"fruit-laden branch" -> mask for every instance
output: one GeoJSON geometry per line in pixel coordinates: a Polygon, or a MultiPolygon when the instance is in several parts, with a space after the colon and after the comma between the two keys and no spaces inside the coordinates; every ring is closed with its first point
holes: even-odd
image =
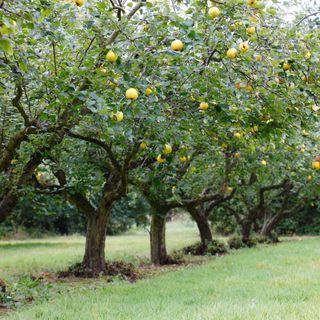
{"type": "MultiPolygon", "coordinates": [[[[22,173],[19,178],[17,183],[18,189],[24,184],[27,184],[30,180],[35,169],[40,165],[46,154],[48,154],[52,149],[63,141],[65,134],[65,130],[69,130],[78,123],[79,117],[73,121],[71,120],[74,108],[73,107],[79,104],[83,105],[79,113],[83,113],[86,109],[83,103],[79,98],[75,97],[67,106],[66,108],[59,118],[56,126],[51,126],[45,131],[54,132],[45,143],[45,145],[37,148],[30,157],[29,161],[25,166],[22,173]]],[[[28,127],[27,129],[23,130],[9,140],[9,148],[6,148],[5,153],[0,160],[0,172],[7,169],[14,156],[15,151],[20,146],[22,142],[28,139],[28,135],[32,132],[36,132],[33,127],[28,127]]],[[[10,189],[6,190],[1,199],[0,208],[0,221],[5,220],[10,215],[17,203],[19,193],[13,185],[10,189]]],[[[142,1],[139,1],[132,9],[126,18],[131,19],[135,13],[139,10],[142,5],[142,1]]],[[[77,91],[85,90],[90,84],[89,78],[84,78],[81,84],[78,86],[77,91]]],[[[109,45],[113,43],[120,33],[119,31],[114,31],[111,35],[106,44],[109,45]]],[[[104,53],[105,48],[104,47],[97,59],[97,65],[99,64],[100,60],[104,53]]]]}

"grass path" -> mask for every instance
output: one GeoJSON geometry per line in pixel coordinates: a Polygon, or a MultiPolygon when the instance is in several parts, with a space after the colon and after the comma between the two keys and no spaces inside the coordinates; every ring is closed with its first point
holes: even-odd
{"type": "Polygon", "coordinates": [[[5,320],[50,320],[141,320],[165,320],[169,319],[186,320],[250,320],[254,319],[291,320],[318,320],[320,316],[320,238],[311,238],[300,241],[288,241],[279,245],[275,246],[246,249],[212,260],[208,265],[171,272],[154,278],[140,281],[134,284],[129,284],[121,282],[94,289],[85,286],[69,295],[57,296],[53,301],[34,305],[7,316],[5,320]]]}

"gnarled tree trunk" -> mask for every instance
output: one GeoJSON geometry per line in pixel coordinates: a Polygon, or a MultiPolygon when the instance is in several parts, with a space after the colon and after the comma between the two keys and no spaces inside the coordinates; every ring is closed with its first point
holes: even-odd
{"type": "Polygon", "coordinates": [[[187,209],[196,223],[200,234],[201,242],[204,246],[205,245],[213,240],[212,234],[208,219],[205,214],[202,214],[200,210],[195,207],[188,207],[187,209]]]}
{"type": "Polygon", "coordinates": [[[151,263],[158,265],[162,265],[167,264],[168,258],[166,247],[166,241],[165,237],[166,231],[166,212],[160,211],[153,213],[151,219],[150,246],[151,244],[151,263]]]}
{"type": "Polygon", "coordinates": [[[92,276],[96,276],[104,272],[106,267],[105,260],[105,242],[107,225],[110,217],[112,206],[101,212],[97,212],[93,215],[89,215],[87,219],[87,228],[86,237],[85,252],[82,264],[88,274],[89,272],[92,276]]]}

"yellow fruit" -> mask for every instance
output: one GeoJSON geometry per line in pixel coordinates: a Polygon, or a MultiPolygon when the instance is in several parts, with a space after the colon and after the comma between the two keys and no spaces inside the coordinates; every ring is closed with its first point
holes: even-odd
{"type": "Polygon", "coordinates": [[[305,136],[309,136],[309,132],[305,130],[303,130],[302,135],[305,136]]]}
{"type": "Polygon", "coordinates": [[[262,160],[261,163],[262,166],[266,166],[267,164],[268,163],[264,160],[262,160]]]}
{"type": "Polygon", "coordinates": [[[255,57],[256,61],[262,61],[262,56],[260,55],[256,55],[255,57]]]}
{"type": "Polygon", "coordinates": [[[289,85],[289,89],[293,90],[295,88],[295,84],[292,82],[290,82],[289,85]]]}
{"type": "Polygon", "coordinates": [[[256,126],[253,126],[252,131],[253,133],[257,133],[259,129],[258,130],[258,126],[254,125],[256,126]]]}
{"type": "Polygon", "coordinates": [[[247,4],[251,6],[256,4],[256,0],[247,0],[247,4]]]}
{"type": "Polygon", "coordinates": [[[205,111],[203,110],[207,110],[209,106],[207,102],[201,102],[199,106],[199,109],[205,111]]]}
{"type": "Polygon", "coordinates": [[[215,7],[213,7],[209,9],[208,13],[211,18],[214,18],[220,15],[220,11],[219,8],[215,7]]]}
{"type": "Polygon", "coordinates": [[[239,45],[239,50],[243,53],[247,52],[249,49],[249,44],[246,42],[244,42],[239,45]]]}
{"type": "Polygon", "coordinates": [[[167,161],[166,160],[164,157],[163,159],[161,154],[159,155],[158,155],[156,159],[159,163],[163,163],[167,161]]]}
{"type": "Polygon", "coordinates": [[[248,91],[253,91],[253,89],[252,85],[248,85],[244,88],[248,91]]]}
{"type": "Polygon", "coordinates": [[[246,30],[248,34],[255,34],[256,33],[256,29],[255,26],[250,26],[252,27],[248,27],[246,30]]]}
{"type": "Polygon", "coordinates": [[[305,153],[305,148],[301,148],[300,151],[301,153],[305,153]]]}
{"type": "Polygon", "coordinates": [[[234,48],[230,48],[227,52],[227,57],[231,59],[232,59],[236,58],[237,54],[237,50],[234,48]]]}
{"type": "Polygon", "coordinates": [[[148,23],[146,21],[143,25],[143,29],[145,32],[149,31],[149,27],[150,28],[148,23]]]}
{"type": "Polygon", "coordinates": [[[320,161],[313,161],[312,164],[312,168],[316,170],[320,170],[320,161]]]}
{"type": "Polygon", "coordinates": [[[137,90],[138,89],[133,88],[129,88],[126,92],[125,96],[126,96],[127,99],[132,100],[136,100],[138,98],[139,94],[137,90]]]}
{"type": "Polygon", "coordinates": [[[312,175],[309,175],[307,179],[309,182],[313,180],[313,179],[312,175]]]}
{"type": "Polygon", "coordinates": [[[226,191],[230,193],[231,191],[232,193],[233,188],[228,186],[226,190],[226,191]]]}
{"type": "Polygon", "coordinates": [[[172,153],[172,149],[171,145],[167,144],[166,143],[164,150],[163,149],[163,154],[168,154],[172,153]]]}
{"type": "Polygon", "coordinates": [[[174,40],[171,44],[171,49],[174,51],[180,51],[182,50],[184,46],[182,42],[183,41],[178,40],[174,40]]]}
{"type": "Polygon", "coordinates": [[[145,91],[145,95],[149,96],[149,94],[150,96],[153,92],[151,88],[147,88],[145,91]]]}
{"type": "Polygon", "coordinates": [[[194,101],[195,103],[196,99],[193,94],[192,96],[191,94],[190,99],[193,103],[194,101]]]}
{"type": "Polygon", "coordinates": [[[120,111],[116,113],[111,116],[112,120],[117,123],[122,121],[124,117],[124,116],[123,112],[120,111]]]}
{"type": "Polygon", "coordinates": [[[241,137],[241,133],[237,132],[235,132],[234,135],[235,138],[240,139],[241,137]]]}
{"type": "Polygon", "coordinates": [[[139,146],[140,149],[143,150],[147,148],[147,144],[145,142],[141,142],[139,146]]]}
{"type": "Polygon", "coordinates": [[[241,156],[240,152],[236,152],[234,155],[234,157],[239,159],[241,156]]]}
{"type": "Polygon", "coordinates": [[[283,67],[282,67],[284,71],[286,71],[290,69],[291,68],[291,64],[290,64],[287,62],[286,61],[283,65],[283,67]]]}
{"type": "Polygon", "coordinates": [[[78,6],[83,6],[85,2],[85,0],[74,0],[75,4],[78,6]]]}
{"type": "Polygon", "coordinates": [[[111,50],[109,50],[106,56],[106,58],[109,62],[113,63],[117,61],[118,57],[116,53],[115,53],[111,50]]]}
{"type": "Polygon", "coordinates": [[[239,82],[235,83],[235,85],[236,89],[240,90],[241,88],[241,84],[242,83],[239,82]]]}
{"type": "Polygon", "coordinates": [[[180,156],[179,158],[181,162],[186,162],[187,161],[187,157],[185,156],[180,156]]]}

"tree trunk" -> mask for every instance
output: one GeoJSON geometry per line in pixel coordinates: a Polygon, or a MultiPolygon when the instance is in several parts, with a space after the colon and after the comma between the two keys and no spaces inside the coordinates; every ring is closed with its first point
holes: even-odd
{"type": "Polygon", "coordinates": [[[271,237],[271,233],[272,231],[279,222],[280,222],[281,218],[277,216],[275,216],[264,222],[263,226],[260,232],[260,235],[266,237],[271,237]]]}
{"type": "Polygon", "coordinates": [[[192,208],[188,208],[188,210],[192,217],[195,221],[197,225],[200,234],[201,242],[204,246],[205,245],[213,240],[212,233],[210,227],[209,222],[206,216],[200,212],[201,211],[194,207],[192,208]]]}
{"type": "Polygon", "coordinates": [[[8,193],[3,196],[0,200],[0,223],[5,221],[7,217],[11,214],[16,206],[18,201],[18,197],[11,191],[8,192],[8,193]]]}
{"type": "Polygon", "coordinates": [[[165,227],[166,223],[166,214],[161,212],[156,212],[152,214],[151,227],[150,239],[151,251],[151,262],[156,265],[163,265],[167,263],[168,259],[166,248],[166,244],[165,235],[166,231],[165,227]]]}
{"type": "Polygon", "coordinates": [[[245,243],[249,243],[250,241],[251,225],[253,224],[250,222],[244,222],[241,227],[242,242],[243,241],[245,243]]]}
{"type": "Polygon", "coordinates": [[[86,273],[92,276],[97,276],[101,273],[106,272],[105,253],[105,242],[107,225],[109,220],[110,215],[112,206],[110,208],[106,208],[106,210],[96,212],[96,215],[89,215],[87,221],[87,228],[86,239],[85,252],[82,264],[86,271],[86,273]]]}

